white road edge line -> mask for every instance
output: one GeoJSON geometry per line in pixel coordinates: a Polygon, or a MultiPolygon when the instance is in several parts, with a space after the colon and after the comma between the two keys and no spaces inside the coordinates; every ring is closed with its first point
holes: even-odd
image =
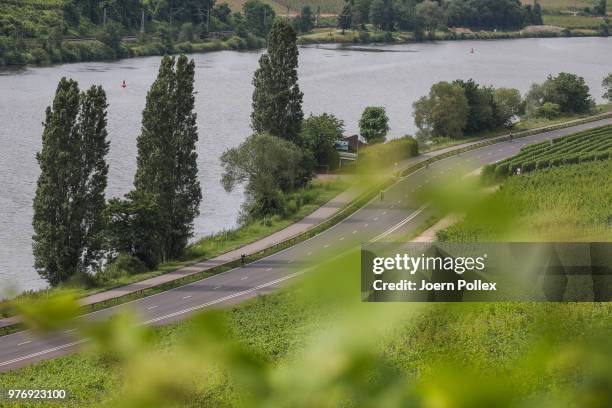
{"type": "Polygon", "coordinates": [[[49,353],[67,348],[88,341],[86,338],[81,340],[77,341],[59,346],[44,350],[24,356],[3,362],[0,363],[0,367],[12,364],[21,361],[25,360],[49,353]]]}

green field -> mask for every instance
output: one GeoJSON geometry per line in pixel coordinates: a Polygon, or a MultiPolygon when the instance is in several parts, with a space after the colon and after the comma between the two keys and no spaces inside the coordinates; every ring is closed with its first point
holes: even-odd
{"type": "Polygon", "coordinates": [[[491,198],[493,203],[502,203],[512,217],[504,228],[495,228],[481,222],[478,214],[468,214],[464,220],[438,233],[438,238],[444,241],[457,242],[489,241],[501,239],[519,241],[541,240],[556,241],[612,240],[612,233],[610,229],[610,210],[612,206],[612,160],[606,160],[542,169],[530,173],[508,178],[491,198]]]}
{"type": "MultiPolygon", "coordinates": [[[[565,10],[583,9],[586,7],[592,7],[596,4],[596,0],[538,0],[544,10],[558,11],[565,10]]],[[[533,0],[522,0],[522,4],[533,4],[533,0]]]]}
{"type": "Polygon", "coordinates": [[[524,147],[518,155],[485,167],[482,174],[486,177],[504,177],[514,174],[519,170],[524,173],[538,169],[542,169],[592,161],[607,160],[612,157],[612,125],[599,128],[555,139],[549,142],[544,142],[524,147]]]}
{"type": "Polygon", "coordinates": [[[543,15],[543,21],[545,25],[549,25],[562,27],[572,29],[598,29],[604,22],[604,18],[596,16],[584,16],[562,15],[543,15]]]}

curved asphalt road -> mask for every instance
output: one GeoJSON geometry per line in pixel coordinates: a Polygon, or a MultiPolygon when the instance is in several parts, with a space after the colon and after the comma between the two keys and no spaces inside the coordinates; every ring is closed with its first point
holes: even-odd
{"type": "MultiPolygon", "coordinates": [[[[145,324],[159,325],[186,318],[196,311],[208,307],[237,303],[251,297],[272,291],[304,272],[314,260],[330,258],[363,242],[375,239],[384,240],[412,231],[419,227],[431,214],[414,196],[417,191],[444,174],[462,172],[469,173],[485,164],[494,162],[516,154],[522,146],[556,137],[612,123],[611,118],[559,130],[491,145],[444,159],[403,178],[387,190],[383,202],[377,198],[339,224],[308,240],[244,267],[235,269],[174,289],[121,305],[89,314],[82,317],[88,319],[102,319],[125,307],[138,312],[143,318],[145,324]]],[[[0,337],[0,371],[5,371],[75,351],[85,340],[73,337],[70,329],[60,333],[37,336],[28,331],[20,332],[0,337]]]]}

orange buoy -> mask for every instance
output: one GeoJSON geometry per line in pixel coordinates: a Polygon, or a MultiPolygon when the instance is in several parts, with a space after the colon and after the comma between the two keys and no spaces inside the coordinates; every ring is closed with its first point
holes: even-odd
{"type": "Polygon", "coordinates": [[[127,86],[126,82],[124,81],[126,80],[123,80],[121,86],[122,88],[126,88],[127,86]]]}

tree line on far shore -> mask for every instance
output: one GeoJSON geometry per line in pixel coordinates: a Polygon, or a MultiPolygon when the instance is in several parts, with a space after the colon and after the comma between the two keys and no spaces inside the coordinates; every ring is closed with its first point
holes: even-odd
{"type": "MultiPolygon", "coordinates": [[[[510,128],[518,117],[555,119],[565,115],[593,113],[595,105],[588,86],[583,78],[574,74],[562,72],[555,76],[550,74],[542,84],[533,84],[523,99],[518,90],[509,88],[495,88],[478,84],[472,80],[457,80],[451,83],[443,81],[433,85],[428,95],[424,96],[413,104],[413,112],[418,131],[417,138],[422,141],[443,138],[460,138],[466,135],[475,135],[505,127],[510,128]]],[[[603,97],[612,103],[612,73],[601,82],[605,92],[603,97]]]]}
{"type": "Polygon", "coordinates": [[[529,25],[542,25],[542,11],[539,1],[535,0],[533,5],[529,4],[524,5],[518,0],[450,0],[446,1],[436,0],[346,0],[342,11],[338,17],[338,27],[342,29],[358,28],[363,30],[367,28],[366,24],[370,24],[379,29],[386,31],[413,31],[416,39],[432,38],[435,30],[446,27],[464,27],[474,29],[489,29],[514,30],[529,25]]]}

